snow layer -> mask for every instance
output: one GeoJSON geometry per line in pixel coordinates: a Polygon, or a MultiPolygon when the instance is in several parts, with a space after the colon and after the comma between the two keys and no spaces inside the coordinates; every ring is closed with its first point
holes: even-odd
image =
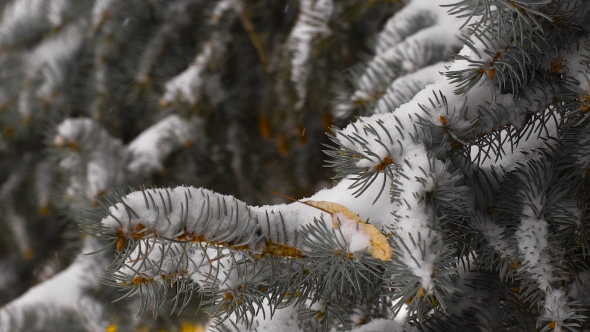
{"type": "Polygon", "coordinates": [[[313,43],[320,39],[330,36],[332,32],[328,25],[334,10],[334,5],[333,0],[299,0],[299,15],[297,21],[288,38],[287,43],[289,49],[292,53],[291,64],[291,80],[295,85],[295,89],[299,99],[295,106],[298,109],[302,107],[306,99],[307,93],[307,83],[311,70],[310,63],[313,47],[313,43]]]}
{"type": "Polygon", "coordinates": [[[45,8],[46,0],[22,0],[18,1],[13,1],[5,6],[2,16],[0,28],[0,46],[4,46],[16,42],[20,36],[16,35],[15,32],[25,27],[32,22],[40,23],[45,8]]]}
{"type": "Polygon", "coordinates": [[[177,148],[188,141],[194,140],[195,129],[191,126],[190,122],[185,121],[176,115],[169,115],[144,131],[139,135],[127,146],[132,158],[126,168],[133,174],[150,173],[156,171],[163,171],[163,167],[162,162],[177,148]]]}
{"type": "Polygon", "coordinates": [[[546,320],[551,322],[555,322],[555,326],[552,331],[569,331],[573,330],[567,327],[564,330],[564,325],[567,326],[567,322],[571,324],[571,321],[565,322],[566,319],[570,319],[576,314],[572,307],[568,305],[568,300],[566,295],[562,289],[548,289],[545,299],[544,309],[545,311],[542,317],[546,320]]]}
{"type": "Polygon", "coordinates": [[[31,81],[36,79],[42,82],[39,86],[33,85],[30,88],[22,90],[19,96],[19,112],[23,118],[27,119],[33,116],[30,104],[30,100],[37,98],[42,100],[51,100],[56,97],[70,69],[68,65],[75,56],[82,45],[83,37],[78,26],[71,25],[62,29],[57,35],[47,38],[26,55],[26,70],[27,79],[31,81]],[[35,96],[31,96],[33,87],[37,87],[34,92],[35,96]]]}
{"type": "Polygon", "coordinates": [[[402,76],[395,80],[393,82],[387,89],[384,95],[378,101],[373,110],[373,113],[388,113],[393,111],[403,104],[411,100],[414,94],[425,86],[436,82],[442,75],[446,67],[450,66],[450,62],[439,62],[437,63],[420,69],[402,76]]]}
{"type": "Polygon", "coordinates": [[[231,10],[237,13],[242,13],[244,5],[242,0],[222,0],[218,1],[214,8],[211,16],[213,23],[217,23],[221,17],[231,10]]]}
{"type": "MultiPolygon", "coordinates": [[[[319,220],[323,219],[332,226],[332,216],[324,211],[300,202],[289,204],[255,207],[250,207],[231,196],[221,195],[208,190],[191,187],[178,187],[166,189],[148,189],[131,193],[122,198],[122,203],[118,203],[109,209],[109,215],[101,221],[107,227],[132,233],[139,229],[146,237],[150,234],[156,234],[160,237],[177,238],[184,236],[204,236],[204,240],[209,242],[218,241],[246,244],[256,247],[258,238],[252,235],[259,229],[271,242],[293,245],[296,238],[295,231],[300,229],[302,225],[313,222],[314,218],[319,220]],[[252,242],[244,242],[247,238],[252,242]]],[[[309,199],[342,204],[354,213],[358,213],[361,219],[368,220],[378,228],[390,218],[389,212],[390,206],[387,195],[383,195],[374,205],[367,203],[368,196],[363,195],[363,199],[355,199],[345,187],[351,182],[345,180],[333,188],[320,191],[309,199]]],[[[342,230],[353,251],[367,250],[370,243],[364,230],[344,215],[337,215],[342,225],[342,230]]]]}
{"type": "Polygon", "coordinates": [[[93,7],[92,12],[92,25],[96,28],[103,24],[106,19],[112,14],[110,12],[112,5],[117,1],[113,0],[96,0],[93,7]]]}
{"type": "MultiPolygon", "coordinates": [[[[388,20],[384,28],[376,38],[376,54],[367,64],[359,78],[355,80],[356,89],[347,102],[336,105],[336,116],[342,116],[348,114],[354,106],[359,104],[380,102],[382,95],[392,94],[395,89],[408,80],[403,80],[395,87],[391,86],[397,79],[440,61],[445,61],[452,52],[462,46],[459,29],[464,19],[447,14],[445,8],[439,6],[454,2],[449,0],[439,1],[434,4],[427,0],[413,0],[388,20]]],[[[384,112],[383,104],[374,113],[380,113],[384,112]]],[[[436,78],[436,74],[428,79],[428,83],[433,82],[436,78]]],[[[394,111],[395,107],[388,110],[388,112],[394,111]]],[[[407,90],[407,86],[402,89],[407,90]]]]}
{"type": "Polygon", "coordinates": [[[224,53],[224,44],[223,40],[217,40],[222,37],[217,35],[216,39],[206,42],[201,51],[195,58],[189,67],[179,74],[166,82],[164,94],[160,102],[163,105],[167,105],[177,99],[185,101],[194,106],[200,99],[201,89],[205,82],[206,77],[205,73],[211,61],[214,54],[224,53]]]}
{"type": "Polygon", "coordinates": [[[538,215],[542,209],[541,200],[539,196],[534,202],[529,202],[524,206],[522,214],[521,223],[515,235],[518,245],[519,250],[523,258],[523,263],[538,283],[541,290],[546,290],[550,287],[550,283],[555,281],[552,273],[553,269],[550,263],[550,259],[546,250],[548,244],[547,235],[547,222],[538,215]]]}
{"type": "Polygon", "coordinates": [[[53,143],[58,150],[66,151],[59,164],[64,171],[75,172],[81,172],[78,168],[83,167],[82,172],[86,177],[80,178],[75,176],[70,179],[70,185],[66,191],[70,197],[82,194],[91,199],[113,187],[122,185],[124,177],[124,166],[127,161],[127,151],[120,140],[111,137],[109,133],[92,120],[88,118],[68,118],[57,126],[57,132],[54,138],[53,143]]]}
{"type": "Polygon", "coordinates": [[[183,236],[203,235],[207,241],[219,241],[222,237],[224,242],[239,241],[242,237],[249,238],[256,230],[254,216],[250,211],[247,205],[231,196],[221,195],[205,189],[197,189],[193,187],[178,187],[165,189],[148,189],[131,193],[121,199],[123,203],[118,203],[109,209],[110,214],[102,220],[102,224],[111,228],[148,237],[148,234],[153,234],[159,237],[176,238],[183,236]],[[142,233],[136,232],[143,229],[142,233]]]}
{"type": "Polygon", "coordinates": [[[82,289],[94,285],[98,285],[101,275],[102,266],[106,264],[99,259],[97,255],[89,256],[85,254],[96,250],[100,247],[95,239],[86,239],[81,253],[68,268],[51,278],[31,288],[25,293],[0,309],[0,330],[5,331],[9,331],[14,330],[4,325],[11,321],[7,317],[11,315],[18,321],[23,319],[22,313],[24,308],[28,308],[36,304],[45,304],[53,307],[73,310],[77,310],[83,298],[82,289]]]}

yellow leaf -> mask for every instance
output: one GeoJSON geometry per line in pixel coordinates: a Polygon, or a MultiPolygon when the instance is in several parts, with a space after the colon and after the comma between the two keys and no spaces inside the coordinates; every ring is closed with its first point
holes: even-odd
{"type": "Polygon", "coordinates": [[[340,213],[349,219],[354,220],[360,223],[365,223],[358,215],[349,210],[343,205],[336,203],[329,202],[325,201],[320,201],[309,200],[301,202],[305,204],[316,208],[328,213],[332,215],[336,213],[340,213]]]}
{"type": "Polygon", "coordinates": [[[387,261],[391,259],[393,255],[393,252],[385,236],[374,226],[364,221],[356,214],[351,211],[343,205],[336,203],[324,201],[318,201],[312,200],[300,201],[290,197],[281,194],[271,190],[271,192],[280,196],[286,198],[295,202],[299,202],[318,209],[330,214],[332,218],[334,228],[337,229],[339,227],[338,216],[336,215],[341,215],[346,218],[357,222],[362,225],[364,232],[371,238],[371,255],[374,257],[383,261],[387,261]]]}
{"type": "Polygon", "coordinates": [[[343,205],[336,203],[324,201],[306,200],[308,201],[301,201],[301,203],[314,207],[332,215],[333,224],[334,228],[338,228],[338,223],[336,214],[340,214],[349,219],[356,221],[361,224],[364,232],[370,237],[372,246],[371,251],[372,256],[383,261],[387,261],[391,259],[393,255],[393,252],[386,238],[375,226],[365,222],[356,214],[351,211],[343,205]]]}
{"type": "Polygon", "coordinates": [[[386,237],[373,225],[367,223],[363,224],[365,232],[370,236],[372,245],[371,252],[372,256],[383,261],[387,261],[391,259],[393,255],[393,252],[390,246],[386,237]]]}

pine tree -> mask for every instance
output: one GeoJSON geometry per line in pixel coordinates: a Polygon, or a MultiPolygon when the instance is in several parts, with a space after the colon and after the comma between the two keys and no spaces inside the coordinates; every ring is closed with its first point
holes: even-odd
{"type": "Polygon", "coordinates": [[[0,331],[192,331],[202,329],[228,331],[590,331],[588,315],[590,222],[590,3],[583,0],[410,0],[406,1],[316,0],[263,1],[245,0],[83,0],[16,0],[0,2],[0,33],[0,211],[0,331]]]}

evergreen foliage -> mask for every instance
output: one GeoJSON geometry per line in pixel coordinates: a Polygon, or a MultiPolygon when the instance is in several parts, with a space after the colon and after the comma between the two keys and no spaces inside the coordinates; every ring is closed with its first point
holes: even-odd
{"type": "Polygon", "coordinates": [[[191,331],[200,329],[228,331],[589,331],[590,159],[590,3],[583,0],[411,0],[403,1],[317,0],[262,1],[246,0],[14,0],[0,2],[0,211],[0,331],[191,331]]]}

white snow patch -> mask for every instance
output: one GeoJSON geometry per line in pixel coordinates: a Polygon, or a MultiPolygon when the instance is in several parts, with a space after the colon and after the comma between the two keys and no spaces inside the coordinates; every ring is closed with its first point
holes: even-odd
{"type": "Polygon", "coordinates": [[[163,171],[163,167],[162,163],[168,156],[172,152],[183,143],[185,143],[193,138],[194,129],[189,122],[184,120],[176,115],[170,115],[145,130],[139,135],[127,146],[132,159],[127,166],[127,169],[134,174],[143,173],[150,173],[156,171],[163,171]]]}
{"type": "Polygon", "coordinates": [[[519,250],[523,258],[523,262],[538,283],[541,290],[546,290],[550,287],[550,283],[555,280],[552,274],[553,268],[550,263],[550,259],[546,251],[547,245],[547,223],[544,219],[540,219],[537,214],[542,208],[541,202],[538,198],[536,201],[525,205],[523,209],[520,226],[515,234],[518,244],[519,250]],[[537,208],[535,209],[530,205],[533,205],[537,208]]]}
{"type": "Polygon", "coordinates": [[[310,60],[312,54],[313,44],[319,38],[327,38],[332,32],[328,25],[334,10],[334,5],[333,0],[299,0],[300,10],[298,18],[294,28],[292,29],[287,41],[288,49],[292,52],[291,67],[291,80],[295,85],[295,89],[299,99],[295,106],[298,109],[302,107],[305,102],[307,94],[307,82],[311,71],[310,60]]]}
{"type": "Polygon", "coordinates": [[[24,309],[32,305],[39,304],[44,304],[52,307],[68,309],[76,311],[79,307],[81,300],[84,296],[81,292],[83,288],[99,283],[101,274],[101,268],[96,266],[100,263],[92,256],[87,256],[85,253],[97,250],[99,246],[96,240],[92,239],[86,239],[84,245],[83,250],[69,267],[56,275],[52,278],[47,280],[42,283],[32,287],[22,295],[0,309],[0,329],[2,329],[2,323],[10,321],[6,318],[10,315],[20,320],[24,318],[22,315],[24,309]]]}

